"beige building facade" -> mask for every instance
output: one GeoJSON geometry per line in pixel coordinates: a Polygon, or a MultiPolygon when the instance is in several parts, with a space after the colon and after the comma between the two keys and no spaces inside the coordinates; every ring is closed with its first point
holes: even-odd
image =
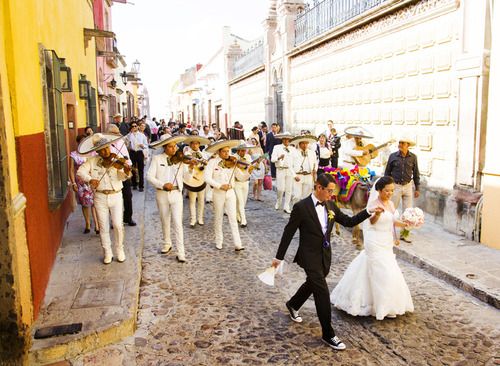
{"type": "MultiPolygon", "coordinates": [[[[476,240],[480,239],[490,246],[500,247],[500,243],[486,239],[488,230],[482,223],[487,223],[492,209],[482,196],[483,190],[499,191],[495,183],[485,183],[496,179],[498,160],[494,160],[487,144],[495,127],[491,127],[496,111],[488,110],[490,97],[497,92],[490,81],[490,67],[496,64],[490,57],[492,46],[493,0],[443,0],[400,1],[395,0],[349,1],[347,7],[339,8],[337,2],[328,0],[307,6],[302,0],[270,1],[269,14],[265,21],[261,62],[245,72],[234,72],[229,79],[229,121],[243,120],[245,124],[256,125],[263,110],[266,122],[278,122],[287,130],[295,132],[305,129],[316,132],[325,130],[327,120],[332,120],[339,133],[352,124],[364,126],[376,136],[375,144],[398,138],[402,134],[410,134],[417,142],[416,148],[422,180],[422,195],[417,204],[429,214],[429,219],[441,223],[446,229],[476,240]],[[485,164],[491,171],[484,171],[485,164]]],[[[379,174],[383,171],[388,154],[398,148],[393,145],[371,164],[379,174]]],[[[257,58],[249,53],[238,58],[236,62],[252,64],[250,57],[257,58]]]]}

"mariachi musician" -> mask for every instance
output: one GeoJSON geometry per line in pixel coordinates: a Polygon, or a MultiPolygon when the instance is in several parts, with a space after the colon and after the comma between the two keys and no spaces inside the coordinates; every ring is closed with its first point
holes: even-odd
{"type": "Polygon", "coordinates": [[[172,241],[170,233],[170,220],[172,219],[176,239],[177,261],[181,263],[186,262],[184,243],[184,236],[182,224],[183,212],[183,199],[182,194],[184,169],[187,169],[182,152],[178,150],[177,143],[182,142],[187,138],[185,135],[171,136],[165,134],[160,137],[162,138],[149,146],[154,149],[156,149],[163,146],[164,152],[153,156],[147,175],[147,179],[156,189],[156,199],[161,220],[164,240],[161,254],[168,254],[172,248],[172,241]]]}
{"type": "Polygon", "coordinates": [[[109,264],[113,259],[113,253],[111,245],[109,217],[110,213],[114,231],[114,241],[118,262],[124,262],[126,258],[123,245],[124,241],[123,216],[122,182],[131,176],[131,168],[126,159],[111,152],[111,145],[123,138],[112,134],[105,134],[97,133],[88,137],[81,141],[78,147],[78,153],[84,155],[96,151],[98,155],[89,158],[80,167],[77,172],[77,176],[90,185],[94,192],[94,205],[96,209],[100,230],[100,239],[104,254],[103,264],[109,264]]]}
{"type": "Polygon", "coordinates": [[[190,136],[183,142],[188,144],[184,149],[184,154],[185,158],[193,160],[194,163],[190,165],[190,168],[184,172],[184,186],[188,192],[190,213],[190,227],[194,228],[197,223],[204,226],[205,193],[206,191],[206,184],[204,176],[204,171],[209,157],[208,154],[200,150],[200,145],[207,145],[211,142],[209,139],[198,136],[190,136]]]}
{"type": "Polygon", "coordinates": [[[222,249],[223,241],[223,236],[222,225],[224,212],[226,212],[229,222],[233,239],[235,250],[240,251],[244,249],[239,233],[236,212],[236,195],[234,190],[236,177],[240,176],[240,170],[236,168],[235,159],[230,158],[230,149],[242,144],[243,140],[223,140],[212,144],[207,147],[205,151],[209,153],[216,153],[216,158],[209,160],[205,172],[205,182],[213,187],[214,221],[215,240],[217,249],[222,249]]]}
{"type": "Polygon", "coordinates": [[[291,139],[290,143],[296,147],[293,153],[292,165],[293,179],[292,207],[297,202],[305,198],[312,193],[313,190],[318,166],[315,152],[310,149],[309,144],[317,143],[317,138],[312,135],[301,135],[291,139]]]}
{"type": "Polygon", "coordinates": [[[371,139],[373,137],[368,131],[361,127],[357,126],[353,126],[345,129],[344,132],[346,139],[342,144],[341,151],[342,160],[340,164],[343,168],[350,170],[354,168],[356,165],[361,166],[366,166],[366,164],[361,164],[357,160],[357,158],[369,155],[369,151],[363,149],[364,144],[363,142],[363,138],[371,139]]]}

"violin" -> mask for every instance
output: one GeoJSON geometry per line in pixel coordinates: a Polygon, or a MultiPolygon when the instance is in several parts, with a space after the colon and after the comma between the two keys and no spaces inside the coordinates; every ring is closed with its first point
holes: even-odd
{"type": "Polygon", "coordinates": [[[115,168],[119,170],[130,166],[127,164],[127,159],[123,157],[119,157],[116,153],[111,153],[109,157],[106,159],[104,159],[102,165],[106,168],[114,167],[115,168]]]}
{"type": "Polygon", "coordinates": [[[233,156],[229,156],[228,158],[223,160],[224,164],[225,167],[231,169],[237,166],[242,169],[247,167],[251,164],[244,161],[238,159],[237,157],[233,156]]]}
{"type": "Polygon", "coordinates": [[[184,154],[181,150],[177,150],[175,154],[171,157],[170,156],[170,161],[172,164],[176,164],[181,163],[190,164],[193,160],[194,159],[190,157],[185,155],[184,154]]]}

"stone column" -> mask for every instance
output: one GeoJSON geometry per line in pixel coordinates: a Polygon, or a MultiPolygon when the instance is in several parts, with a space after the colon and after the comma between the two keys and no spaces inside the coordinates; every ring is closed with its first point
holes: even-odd
{"type": "Polygon", "coordinates": [[[500,10],[497,5],[493,13],[493,9],[488,9],[492,12],[491,17],[492,37],[490,71],[490,79],[497,82],[491,82],[489,86],[487,122],[486,131],[485,162],[482,181],[483,185],[483,200],[484,204],[482,212],[481,231],[480,241],[489,246],[500,249],[500,242],[498,232],[498,209],[500,206],[500,155],[497,148],[499,143],[498,139],[500,135],[500,97],[500,85],[497,81],[500,80],[500,10]]]}
{"type": "Polygon", "coordinates": [[[274,105],[273,82],[274,84],[272,69],[272,56],[276,49],[276,31],[277,23],[276,0],[271,0],[268,16],[263,22],[264,32],[264,54],[265,76],[266,86],[264,104],[265,102],[265,120],[267,124],[274,122],[274,105]]]}

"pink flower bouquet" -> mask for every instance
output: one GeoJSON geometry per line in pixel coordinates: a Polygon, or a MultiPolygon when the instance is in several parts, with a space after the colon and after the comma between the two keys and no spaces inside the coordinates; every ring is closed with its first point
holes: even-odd
{"type": "Polygon", "coordinates": [[[402,213],[401,220],[407,225],[400,233],[401,238],[408,238],[411,229],[418,229],[423,225],[425,220],[423,211],[418,208],[408,208],[402,213]]]}

